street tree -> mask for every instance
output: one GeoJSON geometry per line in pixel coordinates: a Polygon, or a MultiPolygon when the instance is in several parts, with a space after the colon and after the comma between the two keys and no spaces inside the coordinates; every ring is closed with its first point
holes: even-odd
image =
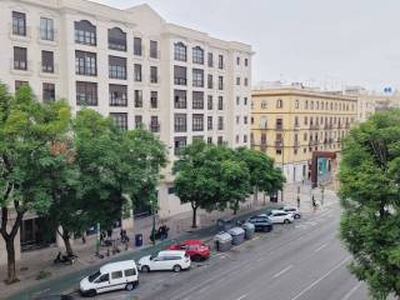
{"type": "Polygon", "coordinates": [[[52,145],[64,139],[67,132],[70,116],[69,106],[65,102],[40,103],[34,96],[30,87],[26,85],[21,87],[14,96],[9,93],[5,85],[0,84],[0,194],[1,218],[0,233],[6,244],[7,256],[7,282],[12,283],[17,281],[14,246],[16,237],[26,211],[33,211],[39,213],[47,211],[52,203],[50,184],[47,177],[42,178],[41,175],[52,171],[64,158],[60,155],[52,152],[52,145]]]}
{"type": "Polygon", "coordinates": [[[263,192],[270,195],[282,189],[285,182],[285,178],[280,168],[275,167],[273,159],[269,157],[265,154],[259,151],[254,150],[243,147],[241,147],[236,150],[238,156],[242,161],[246,163],[248,169],[250,174],[250,183],[253,189],[254,200],[258,199],[258,192],[263,192]]]}
{"type": "Polygon", "coordinates": [[[190,145],[184,148],[178,155],[178,160],[174,162],[173,170],[176,175],[174,183],[175,194],[180,198],[182,203],[190,203],[192,210],[192,228],[197,227],[197,210],[200,208],[209,211],[217,209],[223,209],[226,205],[222,200],[223,197],[221,185],[222,167],[222,161],[231,155],[228,149],[196,140],[190,145]]]}
{"type": "Polygon", "coordinates": [[[343,210],[340,228],[341,238],[352,255],[354,260],[350,266],[350,270],[358,279],[367,283],[370,293],[374,299],[386,299],[391,292],[400,298],[400,179],[400,111],[395,109],[390,111],[377,113],[366,122],[351,130],[343,145],[342,158],[339,174],[341,203],[343,210]]]}

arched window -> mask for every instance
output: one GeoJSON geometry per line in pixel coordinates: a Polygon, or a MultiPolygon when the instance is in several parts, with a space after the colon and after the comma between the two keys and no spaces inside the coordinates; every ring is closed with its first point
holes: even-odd
{"type": "Polygon", "coordinates": [[[324,110],[324,102],[321,102],[321,109],[324,110]]]}
{"type": "Polygon", "coordinates": [[[174,59],[178,61],[182,61],[186,62],[187,60],[187,48],[182,42],[178,42],[174,44],[174,59]]]}
{"type": "Polygon", "coordinates": [[[96,34],[96,26],[95,26],[88,21],[86,20],[82,20],[80,21],[75,21],[74,25],[75,35],[75,42],[81,44],[96,46],[97,41],[96,34]]]}
{"type": "Polygon", "coordinates": [[[305,103],[305,109],[308,109],[308,100],[306,100],[305,103]]]}
{"type": "Polygon", "coordinates": [[[295,101],[295,108],[298,109],[299,107],[299,101],[297,98],[295,101]]]}
{"type": "Polygon", "coordinates": [[[127,50],[126,33],[121,29],[117,27],[115,27],[111,29],[108,29],[108,48],[114,50],[121,51],[125,51],[127,50]]]}
{"type": "Polygon", "coordinates": [[[278,99],[277,102],[276,107],[279,108],[283,108],[283,103],[282,99],[278,99]]]}
{"type": "Polygon", "coordinates": [[[192,49],[192,57],[193,63],[200,64],[204,64],[204,51],[201,47],[197,46],[192,49]]]}
{"type": "Polygon", "coordinates": [[[262,100],[261,103],[261,109],[266,109],[267,107],[267,100],[262,100]]]}
{"type": "Polygon", "coordinates": [[[314,108],[314,101],[311,101],[311,103],[310,107],[311,105],[310,109],[313,110],[314,108]]]}
{"type": "Polygon", "coordinates": [[[337,103],[334,104],[334,109],[337,110],[338,106],[337,108],[337,103]]]}
{"type": "Polygon", "coordinates": [[[333,103],[331,101],[330,105],[330,109],[333,110],[333,103]]]}
{"type": "Polygon", "coordinates": [[[319,110],[319,101],[317,101],[316,104],[316,109],[319,110]]]}

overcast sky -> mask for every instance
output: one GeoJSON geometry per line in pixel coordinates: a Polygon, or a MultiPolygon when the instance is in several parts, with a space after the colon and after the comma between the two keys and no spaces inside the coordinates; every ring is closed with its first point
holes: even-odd
{"type": "Polygon", "coordinates": [[[400,0],[394,0],[238,0],[94,0],[98,2],[120,8],[126,8],[146,2],[161,15],[166,21],[206,32],[215,37],[228,40],[235,40],[251,44],[256,53],[253,59],[253,84],[263,80],[301,81],[325,86],[360,85],[373,89],[381,90],[383,86],[391,86],[400,87],[400,27],[399,22],[400,0]]]}

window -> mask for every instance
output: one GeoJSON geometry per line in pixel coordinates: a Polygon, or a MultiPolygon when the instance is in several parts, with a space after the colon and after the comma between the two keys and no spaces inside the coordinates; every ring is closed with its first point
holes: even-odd
{"type": "Polygon", "coordinates": [[[267,100],[262,100],[261,103],[261,109],[266,109],[267,107],[267,100]]]}
{"type": "Polygon", "coordinates": [[[156,66],[150,66],[150,83],[158,83],[158,70],[156,66]]]}
{"type": "Polygon", "coordinates": [[[19,70],[26,70],[28,69],[27,56],[27,50],[26,48],[18,47],[14,47],[14,69],[19,70]]]}
{"type": "Polygon", "coordinates": [[[247,143],[247,136],[246,133],[243,137],[243,143],[247,143]]]}
{"type": "Polygon", "coordinates": [[[174,119],[174,131],[177,132],[186,132],[187,130],[187,123],[186,114],[175,114],[174,119]]]}
{"type": "Polygon", "coordinates": [[[245,78],[244,81],[244,86],[246,86],[247,88],[248,84],[248,78],[245,78]]]}
{"type": "Polygon", "coordinates": [[[192,77],[193,83],[192,81],[193,87],[204,87],[204,71],[200,69],[193,69],[192,72],[192,77]]]}
{"type": "Polygon", "coordinates": [[[276,129],[278,130],[282,130],[283,128],[283,119],[279,118],[277,118],[276,121],[276,129]]]}
{"type": "Polygon", "coordinates": [[[49,83],[43,83],[42,90],[43,101],[46,102],[51,101],[55,101],[55,84],[49,83]]]}
{"type": "Polygon", "coordinates": [[[295,102],[295,108],[298,109],[299,107],[299,100],[296,99],[295,102]]]}
{"type": "Polygon", "coordinates": [[[218,130],[223,130],[224,128],[224,121],[222,116],[219,116],[218,119],[218,130]]]}
{"type": "Polygon", "coordinates": [[[177,85],[186,85],[187,83],[187,71],[186,67],[176,66],[174,66],[174,84],[177,85]]]}
{"type": "Polygon", "coordinates": [[[240,85],[240,77],[236,77],[236,85],[240,85]]]}
{"type": "Polygon", "coordinates": [[[136,270],[134,269],[126,269],[128,270],[124,270],[125,277],[128,277],[136,275],[136,270]]]}
{"type": "Polygon", "coordinates": [[[177,155],[178,155],[181,150],[181,149],[185,147],[187,143],[187,138],[185,137],[175,137],[174,140],[174,154],[177,155]]]}
{"type": "Polygon", "coordinates": [[[306,100],[305,103],[305,109],[308,109],[308,100],[306,100]]]}
{"type": "Polygon", "coordinates": [[[138,56],[142,56],[142,39],[139,37],[134,37],[134,55],[138,56]]]}
{"type": "Polygon", "coordinates": [[[136,115],[134,119],[135,123],[135,128],[139,128],[142,127],[143,121],[143,117],[140,115],[136,115]]]}
{"type": "Polygon", "coordinates": [[[121,51],[125,51],[127,50],[126,33],[121,30],[120,28],[116,27],[115,28],[109,29],[108,30],[108,48],[114,50],[121,51]]]}
{"type": "Polygon", "coordinates": [[[224,88],[224,83],[223,78],[224,80],[223,76],[219,76],[218,79],[218,88],[219,90],[223,90],[224,88]]]}
{"type": "Polygon", "coordinates": [[[150,58],[152,58],[157,59],[158,57],[158,42],[153,40],[150,40],[150,58]]]}
{"type": "Polygon", "coordinates": [[[187,60],[187,47],[181,42],[179,42],[174,44],[174,59],[178,61],[181,61],[186,62],[187,60]]]}
{"type": "Polygon", "coordinates": [[[240,65],[240,57],[237,57],[236,60],[236,64],[239,65],[240,65]]]}
{"type": "Polygon", "coordinates": [[[324,110],[324,102],[322,102],[321,105],[321,109],[324,110]]]}
{"type": "Polygon", "coordinates": [[[217,140],[217,144],[220,145],[224,144],[223,143],[223,137],[222,136],[218,136],[217,140]]]}
{"type": "Polygon", "coordinates": [[[24,13],[13,11],[12,14],[12,26],[13,34],[15,35],[26,36],[26,16],[24,13]]]}
{"type": "Polygon", "coordinates": [[[240,116],[236,116],[236,124],[239,124],[240,122],[240,116]]]}
{"type": "Polygon", "coordinates": [[[208,95],[207,104],[207,108],[208,110],[212,110],[213,108],[213,97],[212,95],[208,95]]]}
{"type": "Polygon", "coordinates": [[[187,94],[186,90],[174,90],[174,107],[177,109],[186,109],[187,107],[187,94]]]}
{"type": "Polygon", "coordinates": [[[236,99],[236,105],[240,105],[240,97],[237,96],[236,99]]]}
{"type": "Polygon", "coordinates": [[[203,131],[204,129],[204,115],[202,114],[194,114],[192,120],[192,130],[195,131],[203,131]]]}
{"type": "Polygon", "coordinates": [[[158,108],[158,92],[156,91],[151,91],[150,94],[150,108],[154,109],[158,108]]]}
{"type": "Polygon", "coordinates": [[[97,64],[96,53],[87,52],[81,51],[75,51],[75,52],[76,74],[80,75],[95,76],[97,75],[97,64]]]}
{"type": "Polygon", "coordinates": [[[207,130],[212,130],[213,128],[213,118],[212,116],[208,116],[207,119],[207,130]]]}
{"type": "Polygon", "coordinates": [[[134,81],[139,82],[143,81],[142,80],[142,68],[141,64],[134,64],[134,81]]]}
{"type": "Polygon", "coordinates": [[[42,40],[54,41],[54,23],[53,19],[52,19],[41,17],[40,20],[40,36],[42,40]]]}
{"type": "Polygon", "coordinates": [[[113,56],[109,56],[109,78],[126,80],[127,79],[126,62],[126,58],[119,57],[113,56]]]}
{"type": "Polygon", "coordinates": [[[142,90],[135,90],[134,93],[134,104],[135,108],[142,108],[143,106],[143,94],[142,90]]]}
{"type": "Polygon", "coordinates": [[[85,82],[76,82],[76,100],[77,105],[86,106],[97,106],[98,104],[98,100],[97,83],[85,82]]]}
{"type": "Polygon", "coordinates": [[[320,107],[319,102],[320,101],[317,101],[316,104],[316,109],[319,110],[319,105],[320,107]]]}
{"type": "Polygon", "coordinates": [[[223,55],[219,55],[218,58],[218,68],[222,70],[223,68],[224,70],[224,59],[223,55]]]}
{"type": "Polygon", "coordinates": [[[267,129],[267,118],[265,117],[261,117],[260,122],[260,128],[263,129],[267,129]]]}
{"type": "Polygon", "coordinates": [[[54,73],[54,55],[52,51],[42,51],[42,72],[50,73],[54,73]]]}
{"type": "Polygon", "coordinates": [[[192,98],[192,108],[195,109],[204,109],[204,94],[203,92],[193,91],[192,98]]]}
{"type": "Polygon", "coordinates": [[[239,143],[239,135],[236,135],[236,143],[239,143]]]}
{"type": "Polygon", "coordinates": [[[247,106],[248,100],[248,98],[246,97],[244,97],[244,105],[247,106]]]}
{"type": "Polygon", "coordinates": [[[244,123],[245,125],[248,124],[248,117],[246,116],[244,116],[244,123]]]}
{"type": "Polygon", "coordinates": [[[15,80],[15,92],[21,87],[24,85],[29,85],[29,82],[27,81],[21,81],[17,80],[16,82],[15,80]]]}
{"type": "Polygon", "coordinates": [[[75,42],[81,44],[89,45],[92,46],[96,46],[97,41],[96,34],[96,26],[92,25],[89,21],[83,20],[82,21],[76,22],[75,23],[75,42]]]}
{"type": "Polygon", "coordinates": [[[207,142],[208,144],[212,144],[213,142],[213,141],[212,137],[207,137],[207,142]]]}
{"type": "Polygon", "coordinates": [[[150,125],[150,131],[154,133],[158,133],[160,130],[160,125],[158,120],[158,116],[151,116],[150,125]]]}
{"type": "Polygon", "coordinates": [[[304,133],[303,138],[304,141],[307,141],[308,136],[307,133],[304,133]]]}
{"type": "Polygon", "coordinates": [[[208,55],[208,67],[211,67],[209,68],[213,67],[213,53],[209,52],[208,55]]]}
{"type": "Polygon", "coordinates": [[[248,58],[245,58],[244,63],[244,64],[247,68],[248,64],[248,58]]]}
{"type": "Polygon", "coordinates": [[[267,143],[267,137],[266,133],[261,133],[260,144],[262,145],[266,145],[267,143]]]}
{"type": "Polygon", "coordinates": [[[208,89],[213,89],[213,75],[209,74],[208,75],[208,83],[207,85],[208,89]]]}
{"type": "Polygon", "coordinates": [[[218,110],[223,110],[223,105],[224,107],[223,102],[223,98],[224,97],[220,96],[218,98],[218,110]]]}
{"type": "Polygon", "coordinates": [[[115,126],[121,130],[125,131],[126,130],[128,129],[127,117],[127,113],[110,113],[110,116],[113,120],[115,126]]]}
{"type": "Polygon", "coordinates": [[[283,108],[283,103],[282,99],[278,99],[277,102],[276,107],[279,108],[283,108]]]}
{"type": "Polygon", "coordinates": [[[311,101],[310,105],[310,109],[313,110],[314,108],[314,101],[311,101]]]}
{"type": "Polygon", "coordinates": [[[111,273],[111,278],[114,279],[118,279],[123,277],[122,271],[116,271],[111,273]]]}
{"type": "Polygon", "coordinates": [[[299,117],[297,116],[295,116],[295,120],[294,125],[295,127],[299,127],[299,117]]]}
{"type": "Polygon", "coordinates": [[[192,49],[192,55],[193,55],[192,59],[193,63],[198,64],[204,64],[204,51],[201,47],[197,46],[192,49]]]}
{"type": "Polygon", "coordinates": [[[307,125],[308,123],[308,118],[306,115],[304,118],[304,125],[307,125]]]}
{"type": "Polygon", "coordinates": [[[109,274],[103,274],[99,279],[94,282],[98,283],[105,282],[109,281],[109,274]]]}
{"type": "Polygon", "coordinates": [[[112,106],[121,106],[126,107],[128,102],[127,97],[127,86],[125,85],[116,85],[110,84],[109,87],[109,105],[112,106]]]}

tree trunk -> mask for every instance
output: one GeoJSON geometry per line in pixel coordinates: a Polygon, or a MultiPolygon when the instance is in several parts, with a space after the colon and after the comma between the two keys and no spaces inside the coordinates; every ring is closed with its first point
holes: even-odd
{"type": "Polygon", "coordinates": [[[233,210],[233,215],[236,215],[239,209],[239,201],[235,201],[234,203],[233,210]]]}
{"type": "Polygon", "coordinates": [[[72,256],[73,254],[72,245],[71,247],[70,238],[70,233],[69,235],[68,231],[64,231],[62,236],[66,250],[66,252],[68,256],[72,256]]]}
{"type": "Polygon", "coordinates": [[[255,186],[254,189],[254,193],[253,204],[256,205],[258,204],[258,186],[255,186]]]}
{"type": "Polygon", "coordinates": [[[192,228],[197,228],[197,208],[199,207],[192,205],[193,214],[192,217],[192,228]]]}
{"type": "Polygon", "coordinates": [[[4,240],[6,241],[7,257],[7,262],[8,274],[7,283],[10,284],[14,283],[18,281],[19,281],[16,275],[16,266],[15,255],[14,238],[16,237],[12,238],[11,237],[4,240]]]}

